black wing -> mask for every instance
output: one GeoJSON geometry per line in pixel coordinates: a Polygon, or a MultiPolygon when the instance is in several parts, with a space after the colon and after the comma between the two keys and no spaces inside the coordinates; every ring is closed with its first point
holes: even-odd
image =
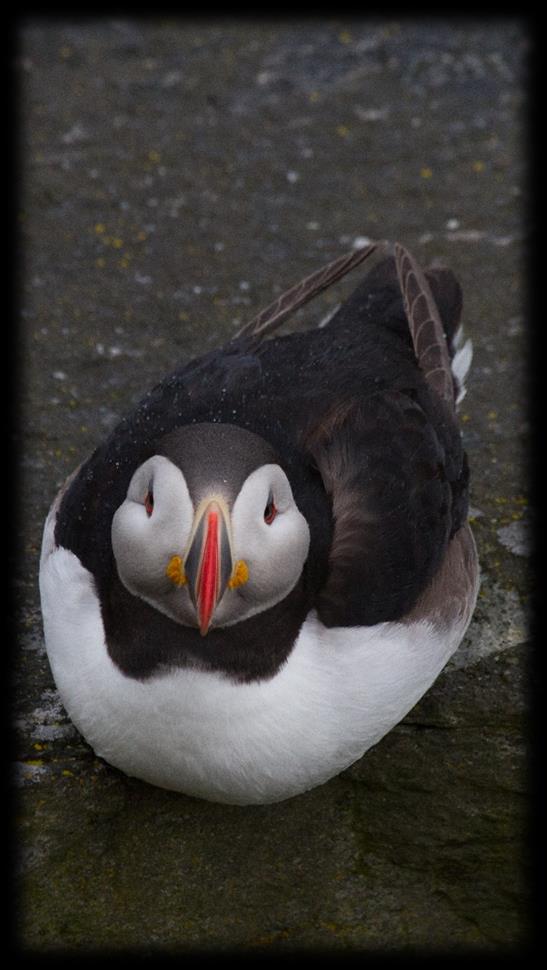
{"type": "Polygon", "coordinates": [[[443,559],[449,541],[467,517],[468,467],[454,413],[454,387],[445,333],[453,333],[461,312],[461,291],[449,271],[437,271],[428,279],[415,261],[402,247],[396,247],[395,261],[390,258],[376,268],[330,323],[336,333],[355,326],[356,318],[377,331],[375,344],[384,345],[385,366],[378,359],[378,373],[383,375],[375,392],[366,381],[362,389],[341,396],[310,421],[304,442],[318,469],[331,500],[334,525],[328,579],[318,599],[318,613],[327,625],[365,625],[402,618],[411,609],[443,559]],[[443,308],[443,318],[432,292],[436,290],[443,308]]]}

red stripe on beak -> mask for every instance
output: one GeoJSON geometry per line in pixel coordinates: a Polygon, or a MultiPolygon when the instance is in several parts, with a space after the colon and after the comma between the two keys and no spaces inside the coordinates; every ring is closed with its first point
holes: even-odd
{"type": "Polygon", "coordinates": [[[201,635],[205,636],[210,628],[215,610],[225,591],[233,570],[229,528],[229,513],[222,499],[211,496],[210,500],[204,500],[198,509],[190,546],[184,562],[184,574],[187,581],[187,587],[195,609],[197,622],[201,635]]]}
{"type": "Polygon", "coordinates": [[[213,612],[217,602],[220,585],[219,517],[219,512],[215,509],[210,509],[207,516],[206,534],[196,588],[196,601],[200,632],[202,636],[206,634],[209,628],[213,612]]]}

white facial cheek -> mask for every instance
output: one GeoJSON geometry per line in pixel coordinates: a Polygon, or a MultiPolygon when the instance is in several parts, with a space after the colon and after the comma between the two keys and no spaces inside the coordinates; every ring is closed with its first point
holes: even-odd
{"type": "Polygon", "coordinates": [[[118,509],[113,518],[112,527],[112,538],[114,550],[118,547],[132,545],[135,541],[139,542],[142,538],[143,529],[145,524],[144,517],[146,513],[143,507],[134,502],[128,500],[118,509]]]}
{"type": "Polygon", "coordinates": [[[310,537],[309,528],[305,519],[295,507],[287,516],[288,520],[290,515],[290,523],[288,522],[290,530],[290,537],[291,553],[301,566],[307,557],[310,543],[310,537]]]}
{"type": "Polygon", "coordinates": [[[112,544],[114,555],[120,572],[128,577],[132,575],[138,564],[142,563],[143,553],[143,548],[147,542],[148,522],[144,507],[132,502],[126,501],[115,514],[112,523],[112,544]]]}
{"type": "Polygon", "coordinates": [[[265,532],[260,543],[255,546],[257,564],[260,564],[260,572],[264,571],[271,584],[272,577],[276,576],[280,587],[290,584],[299,576],[308,553],[309,545],[309,530],[306,522],[295,507],[284,513],[279,514],[270,526],[265,525],[265,532]]]}

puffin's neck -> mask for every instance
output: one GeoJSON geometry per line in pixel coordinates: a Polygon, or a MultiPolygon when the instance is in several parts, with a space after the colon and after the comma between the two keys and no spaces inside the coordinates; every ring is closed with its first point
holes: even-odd
{"type": "Polygon", "coordinates": [[[190,667],[220,672],[237,681],[247,682],[268,679],[275,675],[290,654],[310,607],[303,577],[285,599],[271,608],[232,626],[210,630],[204,638],[197,630],[178,623],[158,611],[139,598],[128,592],[115,573],[112,579],[107,596],[102,597],[102,611],[108,652],[112,660],[126,676],[141,680],[147,679],[166,667],[190,667]]]}

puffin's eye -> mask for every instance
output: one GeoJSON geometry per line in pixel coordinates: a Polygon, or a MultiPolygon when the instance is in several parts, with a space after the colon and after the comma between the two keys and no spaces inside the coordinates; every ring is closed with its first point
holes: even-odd
{"type": "Polygon", "coordinates": [[[153,492],[150,486],[145,497],[144,502],[145,510],[149,518],[151,516],[153,511],[154,505],[154,501],[153,492]]]}
{"type": "Polygon", "coordinates": [[[264,512],[264,521],[269,525],[272,523],[277,513],[277,509],[274,502],[272,497],[270,496],[269,500],[264,512]]]}

